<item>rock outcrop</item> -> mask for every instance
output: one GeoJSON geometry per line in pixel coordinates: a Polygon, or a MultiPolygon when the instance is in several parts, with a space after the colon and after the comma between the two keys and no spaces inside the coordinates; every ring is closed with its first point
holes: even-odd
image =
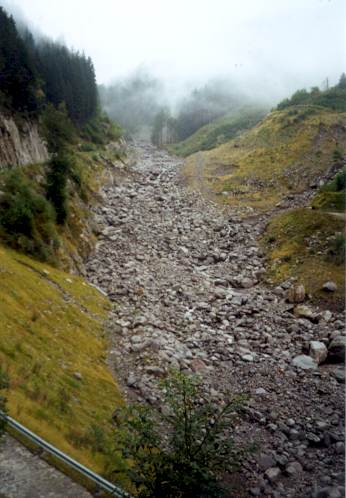
{"type": "Polygon", "coordinates": [[[42,138],[39,133],[37,123],[21,118],[20,124],[11,117],[0,113],[0,169],[16,166],[21,166],[29,164],[40,163],[47,161],[49,157],[47,148],[42,138]]]}

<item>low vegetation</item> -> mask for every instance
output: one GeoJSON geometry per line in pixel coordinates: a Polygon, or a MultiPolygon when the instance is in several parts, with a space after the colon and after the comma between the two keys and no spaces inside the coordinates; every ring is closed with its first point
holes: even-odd
{"type": "Polygon", "coordinates": [[[247,213],[269,210],[287,196],[303,192],[320,177],[333,171],[336,167],[335,150],[342,156],[346,154],[346,113],[337,112],[314,106],[296,106],[280,111],[274,111],[255,127],[236,138],[212,150],[195,154],[187,159],[184,170],[185,178],[190,185],[222,204],[229,204],[247,213]]]}
{"type": "Polygon", "coordinates": [[[0,242],[40,260],[66,268],[78,268],[82,257],[87,256],[96,240],[88,224],[89,218],[89,206],[94,200],[105,176],[105,165],[121,159],[123,152],[119,149],[106,150],[105,144],[109,139],[118,140],[120,129],[105,117],[101,115],[88,123],[98,131],[103,144],[81,141],[80,133],[68,117],[65,106],[56,107],[48,105],[42,116],[41,128],[52,156],[48,164],[30,165],[0,172],[0,242]]]}
{"type": "Polygon", "coordinates": [[[55,225],[56,215],[52,206],[45,198],[42,191],[40,192],[36,184],[27,178],[23,172],[13,171],[2,174],[1,181],[0,216],[0,240],[11,247],[23,252],[36,256],[40,260],[54,261],[54,253],[57,248],[58,240],[58,236],[55,225]]]}
{"type": "Polygon", "coordinates": [[[253,107],[244,107],[223,117],[217,119],[199,129],[192,135],[183,141],[168,147],[168,150],[180,156],[186,157],[199,151],[209,150],[230,140],[235,137],[243,131],[253,127],[265,116],[266,112],[265,110],[253,107]]]}
{"type": "Polygon", "coordinates": [[[115,438],[119,450],[128,462],[128,476],[136,491],[136,496],[147,498],[166,498],[215,497],[228,496],[221,486],[219,479],[221,472],[232,471],[239,465],[244,449],[237,446],[233,438],[236,424],[245,399],[242,395],[233,399],[221,407],[213,404],[204,397],[200,379],[195,376],[191,377],[174,371],[161,385],[166,409],[160,415],[144,405],[136,405],[118,410],[116,416],[118,427],[115,438]]]}
{"type": "Polygon", "coordinates": [[[321,209],[325,211],[345,213],[345,198],[346,176],[346,167],[345,167],[337,173],[333,179],[321,188],[318,193],[313,200],[312,205],[313,209],[321,209]]]}
{"type": "MultiPolygon", "coordinates": [[[[346,170],[342,167],[332,179],[320,188],[312,200],[311,207],[292,210],[274,217],[269,224],[262,240],[263,246],[267,252],[269,267],[269,276],[275,282],[279,282],[289,277],[295,277],[303,283],[314,299],[331,307],[343,309],[345,294],[345,277],[344,273],[345,253],[345,204],[346,170]],[[336,292],[330,295],[322,290],[323,284],[329,280],[334,281],[338,287],[336,292]]],[[[338,151],[334,158],[336,162],[341,159],[338,151]]]]}
{"type": "Polygon", "coordinates": [[[321,90],[317,87],[314,87],[309,91],[302,89],[295,92],[292,97],[284,100],[278,104],[277,109],[281,110],[291,106],[300,105],[315,105],[324,107],[338,111],[346,112],[346,76],[344,72],[340,78],[338,84],[333,87],[321,90]]]}
{"type": "Polygon", "coordinates": [[[262,243],[267,255],[268,265],[268,277],[275,283],[281,282],[290,277],[294,277],[306,287],[307,292],[311,294],[314,300],[330,308],[343,309],[345,293],[344,259],[345,249],[345,227],[344,220],[322,211],[317,211],[310,208],[302,208],[289,211],[274,217],[270,222],[262,239],[262,243]],[[337,292],[329,294],[322,290],[323,283],[331,280],[337,284],[337,292]]]}
{"type": "Polygon", "coordinates": [[[114,463],[114,455],[109,456],[108,451],[112,441],[112,412],[116,406],[122,405],[122,400],[117,386],[106,363],[107,339],[104,329],[104,321],[111,306],[105,297],[78,277],[72,276],[6,248],[0,246],[0,305],[1,323],[0,358],[1,372],[10,380],[7,395],[7,405],[9,414],[65,452],[99,472],[104,472],[110,462],[114,463]]]}

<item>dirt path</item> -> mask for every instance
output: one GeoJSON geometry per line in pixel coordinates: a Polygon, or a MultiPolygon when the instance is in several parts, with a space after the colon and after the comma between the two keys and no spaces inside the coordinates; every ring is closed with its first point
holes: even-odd
{"type": "Polygon", "coordinates": [[[333,337],[342,336],[344,324],[340,315],[313,311],[312,320],[295,317],[285,299],[286,292],[292,282],[286,282],[271,291],[261,283],[264,267],[263,257],[256,241],[261,229],[256,223],[239,220],[234,216],[222,212],[198,193],[190,193],[182,186],[179,160],[145,143],[138,143],[133,150],[138,157],[134,176],[120,185],[105,188],[103,205],[95,209],[96,220],[104,227],[95,255],[88,264],[88,279],[103,289],[118,304],[110,320],[112,344],[110,361],[129,399],[139,399],[158,407],[161,402],[156,380],[171,368],[197,372],[203,377],[206,393],[217,403],[223,401],[228,391],[248,393],[251,397],[244,422],[238,429],[238,440],[255,440],[261,448],[256,456],[250,457],[241,470],[246,496],[315,497],[312,487],[329,488],[323,496],[342,496],[340,484],[343,480],[343,371],[337,364],[303,369],[295,366],[293,360],[308,349],[311,341],[320,341],[328,345],[333,337]]]}

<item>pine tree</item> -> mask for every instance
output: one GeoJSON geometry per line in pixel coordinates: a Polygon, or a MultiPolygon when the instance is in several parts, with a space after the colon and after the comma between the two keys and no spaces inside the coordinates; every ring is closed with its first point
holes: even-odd
{"type": "Polygon", "coordinates": [[[14,21],[12,17],[8,16],[4,9],[0,7],[0,86],[1,96],[0,103],[17,111],[33,113],[37,111],[38,107],[38,100],[37,96],[38,86],[37,76],[32,58],[23,40],[19,35],[14,21]]]}

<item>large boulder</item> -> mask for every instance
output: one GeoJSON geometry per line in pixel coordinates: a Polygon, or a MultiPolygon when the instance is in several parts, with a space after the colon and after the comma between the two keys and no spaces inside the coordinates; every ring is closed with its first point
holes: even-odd
{"type": "Polygon", "coordinates": [[[306,294],[304,285],[300,284],[301,285],[295,285],[290,288],[287,292],[287,300],[291,303],[301,303],[304,301],[305,297],[306,294]]]}
{"type": "Polygon", "coordinates": [[[328,355],[328,350],[324,343],[320,341],[311,341],[310,344],[310,352],[309,350],[310,355],[315,361],[318,365],[325,361],[328,355]]]}
{"type": "Polygon", "coordinates": [[[335,292],[337,289],[337,284],[335,282],[331,281],[328,281],[323,284],[322,289],[327,292],[335,292]]]}
{"type": "Polygon", "coordinates": [[[341,362],[345,360],[346,337],[346,336],[340,335],[332,339],[332,340],[329,345],[328,349],[328,353],[330,358],[336,361],[341,361],[341,362]]]}
{"type": "Polygon", "coordinates": [[[315,323],[318,322],[318,315],[309,307],[305,305],[299,305],[294,308],[294,315],[298,318],[302,318],[307,319],[315,323]]]}
{"type": "Polygon", "coordinates": [[[317,368],[317,364],[311,356],[303,355],[299,355],[294,358],[292,362],[293,366],[305,370],[309,370],[315,369],[317,368]]]}

